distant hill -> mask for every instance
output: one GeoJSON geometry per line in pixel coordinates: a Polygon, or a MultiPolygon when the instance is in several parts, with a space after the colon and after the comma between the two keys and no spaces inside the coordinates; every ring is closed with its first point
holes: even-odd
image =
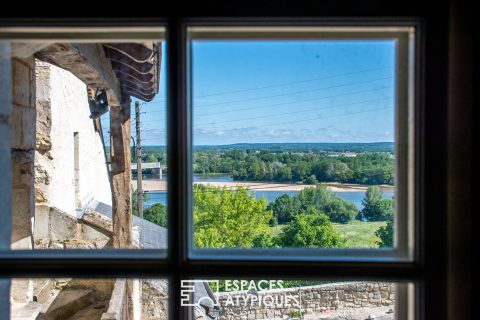
{"type": "MultiPolygon", "coordinates": [[[[394,142],[375,142],[373,143],[243,143],[223,145],[200,145],[194,146],[194,151],[221,150],[266,150],[274,153],[289,152],[315,152],[313,153],[325,152],[393,152],[394,148],[394,142]]],[[[165,146],[145,145],[142,147],[144,151],[165,150],[165,146]]]]}
{"type": "Polygon", "coordinates": [[[393,152],[394,146],[394,142],[376,142],[374,143],[242,143],[226,145],[200,145],[194,146],[194,151],[211,150],[249,150],[267,150],[276,153],[291,151],[289,152],[364,152],[368,151],[373,152],[393,152]]]}

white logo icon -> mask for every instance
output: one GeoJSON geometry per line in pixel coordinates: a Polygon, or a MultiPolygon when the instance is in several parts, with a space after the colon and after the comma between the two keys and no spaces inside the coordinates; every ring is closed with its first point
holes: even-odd
{"type": "Polygon", "coordinates": [[[191,307],[200,306],[205,306],[211,309],[214,307],[219,307],[218,298],[217,298],[219,291],[219,280],[181,280],[181,306],[187,306],[191,307]]]}

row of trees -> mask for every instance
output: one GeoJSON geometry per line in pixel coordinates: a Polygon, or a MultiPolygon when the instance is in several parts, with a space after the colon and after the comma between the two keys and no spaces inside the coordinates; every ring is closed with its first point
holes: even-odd
{"type": "MultiPolygon", "coordinates": [[[[363,201],[364,208],[360,213],[355,205],[340,198],[324,186],[320,185],[304,189],[292,197],[284,194],[268,205],[265,198],[258,199],[247,189],[241,187],[235,190],[195,184],[193,213],[194,223],[194,239],[196,247],[205,248],[231,248],[238,247],[242,248],[261,247],[312,247],[335,248],[344,247],[346,239],[342,238],[334,229],[332,222],[347,223],[356,217],[370,221],[387,221],[387,225],[378,229],[375,234],[382,240],[377,244],[381,247],[393,247],[393,200],[382,199],[382,191],[377,187],[370,187],[367,192],[363,201]],[[273,236],[269,228],[276,224],[282,224],[281,232],[273,236]]],[[[156,204],[144,210],[144,218],[161,226],[167,227],[167,208],[161,204],[156,204]]]]}
{"type": "MultiPolygon", "coordinates": [[[[167,155],[165,147],[159,147],[143,146],[142,149],[142,162],[159,162],[163,165],[166,166],[167,162],[167,155]]],[[[132,162],[137,162],[137,159],[135,154],[136,150],[135,151],[132,146],[131,159],[132,162]]]]}
{"type": "MultiPolygon", "coordinates": [[[[291,182],[301,182],[309,184],[315,184],[319,182],[336,182],[370,184],[393,184],[394,169],[392,152],[368,152],[360,153],[355,156],[344,156],[340,153],[335,154],[303,152],[282,152],[278,153],[267,150],[245,150],[237,149],[233,150],[213,149],[211,150],[203,150],[194,152],[194,173],[201,174],[223,173],[231,175],[234,180],[291,182]]],[[[155,147],[145,147],[142,151],[142,162],[159,162],[165,166],[167,161],[165,148],[155,147]]],[[[131,160],[136,162],[136,158],[131,160]]]]}
{"type": "Polygon", "coordinates": [[[353,203],[346,201],[339,197],[334,193],[327,189],[327,187],[322,185],[317,185],[314,187],[305,188],[293,196],[285,194],[279,197],[274,201],[269,204],[268,209],[272,210],[277,223],[282,224],[290,222],[298,215],[304,212],[309,208],[313,208],[320,212],[324,213],[332,222],[343,223],[347,223],[354,219],[358,213],[358,209],[353,203]]]}
{"type": "Polygon", "coordinates": [[[341,223],[347,223],[355,219],[366,221],[387,221],[393,217],[393,207],[394,201],[391,199],[383,199],[383,193],[378,186],[371,186],[368,188],[362,203],[364,207],[361,211],[352,203],[344,200],[334,193],[330,191],[324,185],[316,185],[315,187],[305,188],[292,197],[286,194],[282,195],[268,205],[268,209],[272,210],[275,222],[281,224],[287,223],[292,220],[298,212],[302,212],[308,207],[313,207],[327,215],[332,222],[341,223]]]}
{"type": "Polygon", "coordinates": [[[293,182],[302,182],[312,184],[319,182],[334,182],[372,184],[393,184],[393,158],[391,153],[383,152],[376,152],[362,153],[355,156],[333,156],[328,154],[298,153],[287,152],[281,153],[273,153],[265,150],[261,150],[251,153],[241,150],[231,150],[229,151],[203,151],[194,153],[194,172],[198,174],[223,173],[231,175],[234,180],[293,182]]]}

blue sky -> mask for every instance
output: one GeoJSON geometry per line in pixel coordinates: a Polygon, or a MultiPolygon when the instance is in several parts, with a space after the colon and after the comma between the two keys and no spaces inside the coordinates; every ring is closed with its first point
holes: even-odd
{"type": "MultiPolygon", "coordinates": [[[[192,48],[193,75],[194,145],[208,144],[302,142],[369,142],[394,141],[394,85],[395,41],[194,41],[192,48]]],[[[166,140],[165,129],[165,69],[162,65],[161,80],[161,89],[155,100],[142,106],[142,125],[144,145],[164,145],[166,140]]]]}

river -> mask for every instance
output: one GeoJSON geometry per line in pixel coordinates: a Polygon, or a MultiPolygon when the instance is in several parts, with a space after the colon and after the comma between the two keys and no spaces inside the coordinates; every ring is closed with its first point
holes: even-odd
{"type": "MultiPolygon", "coordinates": [[[[362,201],[364,197],[365,193],[363,192],[335,192],[339,197],[347,201],[354,203],[360,210],[363,208],[362,201]]],[[[287,194],[291,196],[295,195],[298,191],[260,191],[256,190],[258,191],[253,191],[257,199],[259,199],[263,196],[265,196],[267,200],[267,204],[273,201],[277,198],[284,194],[287,194]]],[[[233,180],[230,176],[224,175],[194,175],[193,182],[228,182],[233,180]]],[[[167,201],[167,192],[149,192],[147,201],[145,201],[144,205],[146,209],[156,203],[160,203],[166,205],[167,201]]],[[[383,194],[384,199],[391,199],[393,196],[393,191],[384,191],[383,194]]]]}

